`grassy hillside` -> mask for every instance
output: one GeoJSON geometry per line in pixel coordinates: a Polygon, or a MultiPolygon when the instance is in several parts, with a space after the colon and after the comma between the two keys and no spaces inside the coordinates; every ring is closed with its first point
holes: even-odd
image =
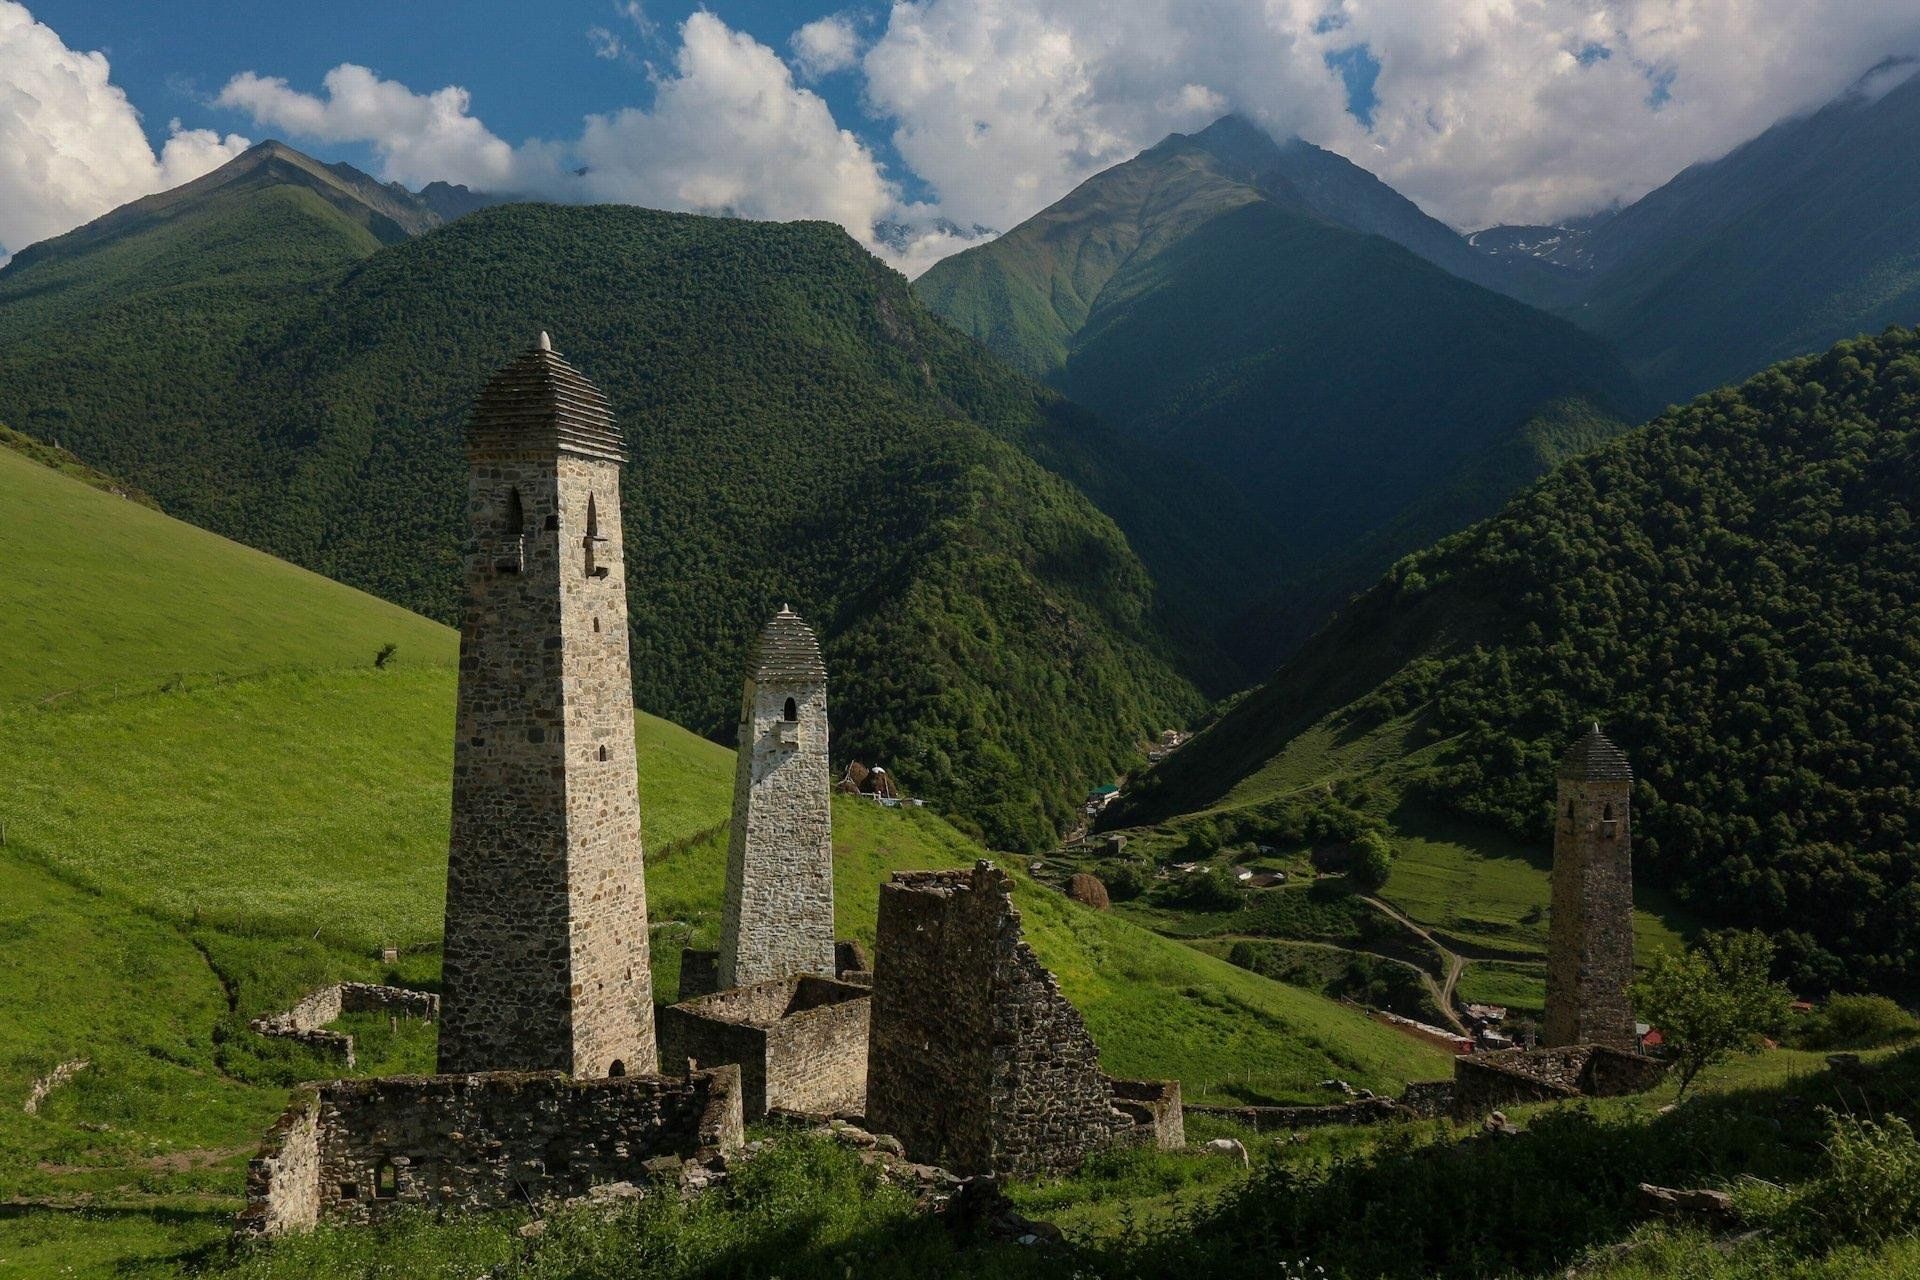
{"type": "MultiPolygon", "coordinates": [[[[235,1207],[245,1161],[293,1082],[337,1070],[310,1052],[251,1035],[245,1020],[343,977],[431,984],[437,979],[450,775],[454,634],[443,627],[0,451],[0,534],[10,572],[0,580],[0,641],[15,660],[0,708],[8,761],[0,786],[0,1088],[0,1274],[93,1273],[202,1247],[215,1257],[235,1207]],[[19,1107],[35,1080],[78,1058],[89,1063],[30,1115],[19,1107]],[[47,590],[47,565],[63,566],[79,595],[47,590]],[[372,665],[373,647],[394,640],[401,650],[386,669],[372,665]],[[376,960],[382,945],[401,949],[395,966],[376,960]]],[[[1113,1071],[1181,1077],[1197,1097],[1303,1097],[1330,1073],[1385,1089],[1446,1070],[1440,1057],[1333,1004],[1237,970],[1022,881],[1020,899],[1035,946],[1088,1016],[1113,1071]]],[[[716,932],[731,787],[731,752],[645,714],[638,717],[639,765],[660,986],[672,993],[679,946],[716,932]]],[[[835,807],[840,909],[846,932],[870,938],[878,885],[895,868],[970,864],[983,850],[928,810],[891,811],[843,797],[835,807]]],[[[363,1072],[425,1070],[433,1060],[431,1029],[360,1025],[363,1072]]]]}
{"type": "Polygon", "coordinates": [[[1003,848],[1045,845],[1086,787],[1125,766],[1144,737],[1197,712],[1203,700],[1182,667],[1222,693],[1230,686],[1194,617],[1207,574],[1181,576],[1164,598],[1125,535],[1086,495],[1126,521],[1157,565],[1206,562],[1221,577],[1245,567],[1231,555],[1206,556],[1214,504],[1159,494],[1152,458],[1131,456],[1091,417],[1007,371],[917,306],[903,281],[828,224],[777,225],[607,208],[498,207],[386,246],[313,173],[276,162],[168,201],[162,216],[134,218],[20,260],[0,274],[0,416],[151,492],[169,511],[445,621],[454,607],[464,485],[459,426],[486,375],[545,330],[611,397],[634,454],[625,489],[637,696],[641,705],[705,734],[730,730],[746,642],[785,599],[814,620],[844,675],[835,698],[841,750],[887,766],[1003,848]]]}
{"type": "Polygon", "coordinates": [[[1398,556],[1483,516],[1562,458],[1618,433],[1639,402],[1630,377],[1606,347],[1572,325],[1452,275],[1373,229],[1378,226],[1419,244],[1451,235],[1369,178],[1363,182],[1229,119],[1193,137],[1176,136],[1091,180],[1007,235],[936,264],[914,287],[931,308],[1017,366],[1037,373],[1120,428],[1225,480],[1264,516],[1234,537],[1263,551],[1264,571],[1237,579],[1235,601],[1248,616],[1232,633],[1231,650],[1256,668],[1287,651],[1398,556]]]}
{"type": "Polygon", "coordinates": [[[1494,518],[1405,561],[1284,669],[1136,789],[1135,818],[1253,805],[1306,781],[1291,762],[1345,757],[1387,793],[1543,848],[1547,840],[1553,759],[1581,724],[1598,717],[1637,766],[1636,881],[1670,889],[1681,906],[1710,924],[1760,926],[1778,938],[1789,976],[1806,991],[1873,986],[1912,996],[1920,913],[1908,798],[1920,775],[1912,722],[1920,701],[1914,611],[1920,596],[1920,549],[1909,517],[1920,405],[1920,334],[1891,329],[1717,392],[1557,471],[1494,518]]]}

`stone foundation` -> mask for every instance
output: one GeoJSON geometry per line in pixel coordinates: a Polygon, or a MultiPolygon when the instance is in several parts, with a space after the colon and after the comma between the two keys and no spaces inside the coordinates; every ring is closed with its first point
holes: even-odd
{"type": "Polygon", "coordinates": [[[1099,1069],[1097,1049],[1081,1017],[1021,936],[1020,915],[1011,902],[1011,878],[984,860],[970,871],[897,873],[881,890],[874,976],[867,1105],[868,1128],[897,1137],[910,1158],[965,1174],[1032,1175],[1075,1167],[1088,1153],[1119,1143],[1170,1140],[1179,1132],[1173,1117],[1178,1088],[1134,1082],[1124,1097],[1099,1069]]]}
{"type": "Polygon", "coordinates": [[[1165,1150],[1184,1148],[1184,1113],[1179,1082],[1134,1080],[1106,1077],[1111,1107],[1134,1122],[1132,1130],[1121,1135],[1126,1139],[1165,1150]]]}
{"type": "Polygon", "coordinates": [[[679,1071],[689,1060],[702,1068],[730,1064],[740,1069],[743,1116],[751,1121],[774,1109],[818,1116],[862,1111],[865,1103],[871,999],[863,987],[811,975],[765,981],[708,995],[663,1009],[659,1019],[660,1059],[668,1071],[679,1071]]]}
{"type": "Polygon", "coordinates": [[[1510,1106],[1580,1097],[1611,1097],[1646,1091],[1659,1083],[1668,1068],[1663,1061],[1601,1045],[1580,1045],[1548,1048],[1508,1050],[1456,1058],[1451,1107],[1455,1117],[1470,1118],[1510,1106]]]}
{"type": "Polygon", "coordinates": [[[390,1015],[433,1022],[439,1016],[440,998],[436,994],[403,988],[356,982],[344,982],[314,991],[284,1012],[255,1019],[248,1024],[253,1031],[264,1036],[294,1040],[342,1061],[349,1069],[356,1064],[352,1036],[326,1029],[329,1024],[350,1013],[386,1012],[390,1015]]]}
{"type": "Polygon", "coordinates": [[[647,1181],[646,1160],[661,1156],[695,1158],[737,1148],[742,1142],[739,1071],[725,1066],[680,1078],[649,1076],[577,1081],[556,1073],[490,1073],[337,1081],[301,1086],[247,1171],[247,1205],[238,1224],[242,1233],[277,1234],[331,1221],[369,1222],[401,1206],[481,1211],[581,1195],[597,1184],[647,1181]]]}

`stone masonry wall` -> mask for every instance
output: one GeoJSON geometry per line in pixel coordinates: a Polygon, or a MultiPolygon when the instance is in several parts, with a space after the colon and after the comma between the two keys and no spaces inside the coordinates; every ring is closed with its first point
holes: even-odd
{"type": "Polygon", "coordinates": [[[294,1040],[341,1059],[349,1068],[356,1063],[352,1036],[327,1029],[328,1025],[349,1013],[385,1012],[396,1016],[432,1022],[439,1015],[440,997],[433,993],[368,983],[349,982],[330,985],[310,993],[285,1012],[254,1019],[248,1025],[256,1034],[294,1040]]]}
{"type": "Polygon", "coordinates": [[[1542,1040],[1549,1045],[1605,1044],[1624,1050],[1635,1048],[1636,1038],[1629,989],[1634,976],[1631,854],[1631,776],[1623,756],[1594,729],[1563,762],[1558,782],[1546,1002],[1542,1040]]]}
{"type": "Polygon", "coordinates": [[[469,510],[446,921],[440,1067],[447,1072],[556,1069],[581,1077],[652,1071],[655,1055],[621,540],[619,439],[602,396],[544,345],[498,373],[477,404],[469,428],[469,510]]]}
{"type": "Polygon", "coordinates": [[[743,1113],[750,1122],[772,1109],[817,1115],[863,1111],[865,1102],[870,1000],[863,988],[815,976],[766,981],[720,992],[663,1009],[660,1019],[661,1061],[666,1070],[678,1072],[689,1059],[702,1068],[732,1063],[740,1068],[743,1113]]]}
{"type": "Polygon", "coordinates": [[[582,1195],[592,1186],[619,1181],[646,1181],[645,1161],[664,1154],[685,1157],[737,1148],[743,1139],[737,1072],[729,1067],[678,1078],[647,1075],[580,1082],[555,1073],[492,1073],[338,1081],[302,1088],[248,1171],[248,1205],[241,1218],[241,1230],[273,1235],[328,1221],[368,1222],[403,1206],[482,1210],[582,1195]]]}
{"type": "Polygon", "coordinates": [[[756,645],[743,695],[718,974],[721,989],[806,973],[835,975],[829,734],[825,670],[814,635],[798,617],[785,608],[769,624],[756,645]]]}
{"type": "Polygon", "coordinates": [[[867,1122],[872,1130],[897,1136],[911,1158],[966,1174],[1027,1175],[1071,1167],[1093,1150],[1134,1138],[1134,1119],[1117,1111],[1085,1023],[1023,940],[1008,876],[983,860],[972,871],[899,873],[881,889],[869,1055],[867,1122]]]}
{"type": "Polygon", "coordinates": [[[1655,1086],[1666,1073],[1665,1062],[1602,1045],[1576,1045],[1534,1049],[1517,1049],[1459,1057],[1455,1060],[1452,1108],[1455,1115],[1470,1117],[1511,1106],[1583,1096],[1608,1097],[1644,1091],[1655,1086]]]}

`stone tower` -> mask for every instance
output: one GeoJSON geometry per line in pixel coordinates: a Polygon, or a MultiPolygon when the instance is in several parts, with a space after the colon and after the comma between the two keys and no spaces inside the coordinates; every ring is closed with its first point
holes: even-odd
{"type": "Polygon", "coordinates": [[[1604,736],[1597,723],[1565,754],[1557,770],[1556,830],[1552,873],[1550,935],[1544,1036],[1546,1045],[1602,1044],[1630,1050],[1638,1043],[1629,995],[1634,955],[1631,853],[1631,769],[1626,755],[1604,736]]]}
{"type": "Polygon", "coordinates": [[[795,974],[835,974],[833,880],[825,666],[816,636],[797,614],[784,606],[763,631],[750,658],[741,718],[718,977],[722,989],[795,974]]]}
{"type": "Polygon", "coordinates": [[[605,396],[555,352],[543,332],[535,346],[493,375],[473,409],[467,431],[469,540],[465,560],[439,1058],[441,1073],[554,1069],[582,1078],[654,1072],[656,1061],[622,552],[620,489],[624,445],[605,396]]]}

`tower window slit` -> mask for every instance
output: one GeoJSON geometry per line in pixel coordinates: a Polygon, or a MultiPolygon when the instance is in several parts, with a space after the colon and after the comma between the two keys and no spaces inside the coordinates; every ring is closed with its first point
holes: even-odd
{"type": "Polygon", "coordinates": [[[796,699],[789,697],[785,702],[783,719],[790,724],[798,721],[798,707],[796,699]]]}

